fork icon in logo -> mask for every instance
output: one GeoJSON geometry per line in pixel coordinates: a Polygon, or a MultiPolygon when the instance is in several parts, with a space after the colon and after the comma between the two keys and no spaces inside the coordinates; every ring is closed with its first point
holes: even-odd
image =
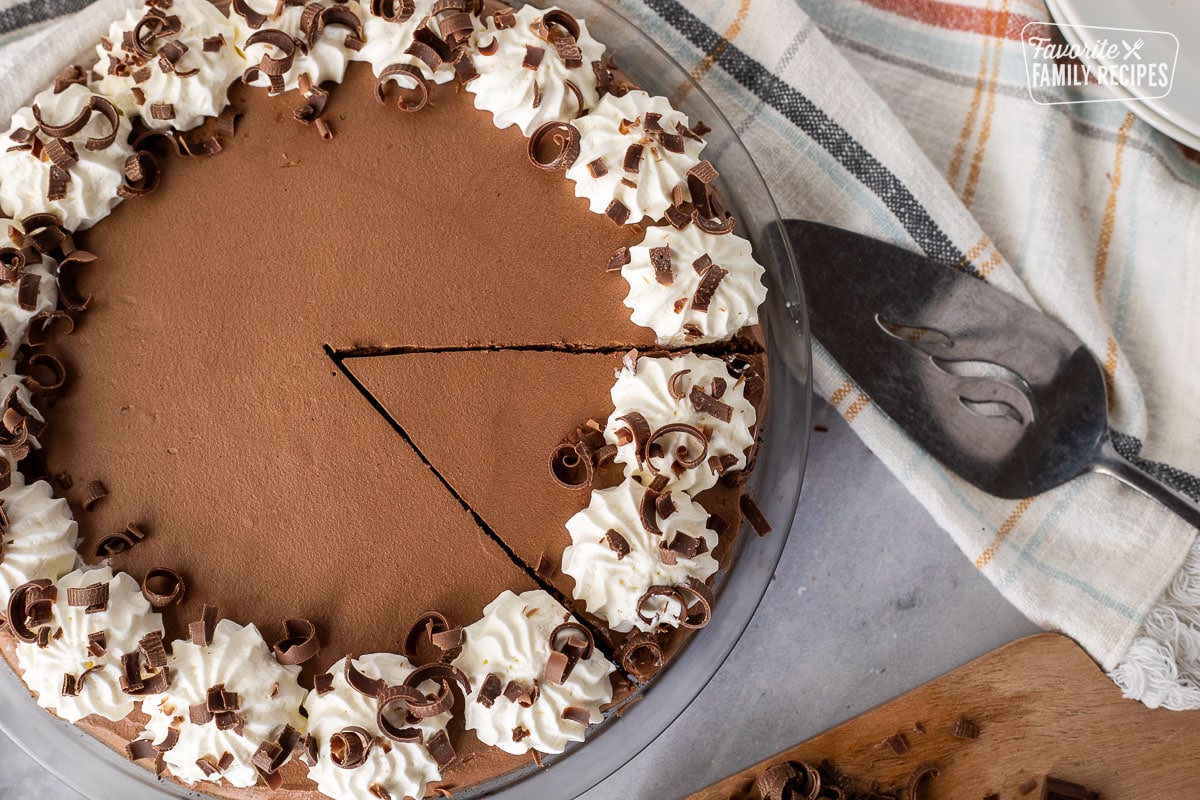
{"type": "Polygon", "coordinates": [[[1132,44],[1121,38],[1121,43],[1125,49],[1123,59],[1127,61],[1132,56],[1141,62],[1142,56],[1139,52],[1146,42],[1140,38],[1132,44]]]}

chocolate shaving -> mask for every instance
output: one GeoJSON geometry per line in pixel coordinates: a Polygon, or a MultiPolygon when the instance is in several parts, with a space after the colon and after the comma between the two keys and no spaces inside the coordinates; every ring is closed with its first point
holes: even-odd
{"type": "Polygon", "coordinates": [[[10,595],[7,606],[7,625],[18,640],[25,643],[35,643],[38,639],[38,632],[33,629],[48,623],[51,618],[51,609],[57,597],[57,591],[49,579],[39,579],[22,584],[14,589],[10,595]]]}
{"type": "Polygon", "coordinates": [[[267,16],[254,11],[249,5],[247,0],[232,0],[232,9],[235,13],[244,18],[248,27],[255,30],[259,29],[267,20],[267,16]]]}
{"type": "Polygon", "coordinates": [[[537,564],[535,568],[535,573],[540,577],[544,579],[549,579],[554,576],[557,570],[555,563],[544,551],[539,556],[537,564]]]}
{"type": "Polygon", "coordinates": [[[683,377],[690,373],[691,369],[684,369],[674,373],[667,379],[667,386],[668,392],[673,399],[678,400],[682,400],[686,395],[681,383],[683,377]]]}
{"type": "Polygon", "coordinates": [[[952,733],[955,738],[971,740],[978,739],[979,735],[978,727],[972,722],[964,718],[959,717],[953,723],[952,733]]]}
{"type": "Polygon", "coordinates": [[[88,482],[87,489],[87,493],[82,503],[83,510],[91,512],[98,503],[108,496],[108,492],[104,484],[99,480],[88,482]]]}
{"type": "Polygon", "coordinates": [[[512,731],[512,740],[518,743],[531,735],[529,731],[523,726],[517,726],[512,731]]]}
{"type": "Polygon", "coordinates": [[[67,197],[70,175],[67,171],[56,165],[50,166],[47,196],[47,200],[52,202],[62,200],[67,197]]]}
{"type": "Polygon", "coordinates": [[[468,695],[472,692],[469,679],[458,667],[444,663],[431,663],[417,667],[405,678],[404,685],[418,689],[426,681],[444,682],[451,681],[458,684],[464,695],[468,695]]]}
{"type": "Polygon", "coordinates": [[[624,266],[631,262],[631,255],[628,246],[623,246],[614,252],[608,263],[607,271],[618,271],[624,266]]]}
{"type": "Polygon", "coordinates": [[[725,379],[718,376],[714,376],[711,381],[710,393],[714,398],[719,399],[723,397],[728,387],[728,383],[725,379]]]}
{"type": "Polygon", "coordinates": [[[706,584],[689,575],[686,582],[675,588],[684,595],[689,594],[695,599],[695,603],[684,603],[686,614],[680,620],[680,627],[691,629],[698,629],[707,625],[711,618],[712,607],[714,600],[711,590],[706,584]],[[695,612],[691,610],[693,606],[699,607],[695,612]]]}
{"type": "Polygon", "coordinates": [[[554,651],[549,656],[543,672],[545,678],[549,681],[556,684],[561,685],[566,681],[572,670],[574,665],[571,660],[563,653],[554,651]]]}
{"type": "Polygon", "coordinates": [[[82,67],[72,64],[63,68],[55,78],[53,86],[53,94],[59,94],[66,90],[69,86],[74,84],[87,85],[87,73],[82,67]]]}
{"type": "Polygon", "coordinates": [[[714,296],[722,280],[728,275],[729,271],[714,263],[706,269],[692,299],[692,308],[699,311],[707,312],[714,296]]]}
{"type": "MultiPolygon", "coordinates": [[[[635,606],[636,613],[639,619],[648,625],[653,624],[655,619],[653,615],[648,616],[645,612],[648,603],[659,597],[664,598],[669,601],[673,600],[679,604],[681,617],[686,615],[687,606],[686,601],[682,593],[677,587],[661,585],[652,585],[641,595],[635,606]]],[[[669,602],[667,607],[669,610],[669,602]]]]}
{"type": "Polygon", "coordinates": [[[439,770],[445,770],[457,761],[457,755],[451,743],[447,734],[444,730],[440,730],[426,742],[426,747],[438,766],[439,770]]]}
{"type": "Polygon", "coordinates": [[[314,688],[318,696],[323,696],[333,690],[334,675],[327,673],[322,673],[314,676],[314,688]]]}
{"type": "Polygon", "coordinates": [[[633,411],[616,418],[620,422],[624,422],[626,426],[617,430],[619,443],[625,444],[632,441],[636,458],[640,461],[644,456],[652,432],[648,422],[640,412],[633,411]],[[625,441],[621,442],[621,432],[625,433],[625,441]]]}
{"type": "Polygon", "coordinates": [[[695,455],[689,457],[686,445],[676,448],[675,457],[676,463],[685,470],[697,467],[704,463],[708,449],[708,437],[697,427],[687,423],[670,423],[655,430],[646,441],[641,459],[645,463],[650,464],[652,470],[656,471],[651,463],[651,452],[658,440],[673,434],[682,434],[697,440],[700,444],[699,452],[695,455]]]}
{"type": "MultiPolygon", "coordinates": [[[[656,514],[661,518],[666,519],[677,510],[673,500],[673,495],[668,492],[660,495],[656,503],[656,514]]],[[[677,454],[681,449],[685,455],[687,450],[683,448],[677,448],[677,454]]]]}
{"type": "Polygon", "coordinates": [[[137,526],[130,524],[121,532],[104,537],[98,544],[96,554],[98,558],[108,558],[125,552],[145,538],[145,534],[137,526]]]}
{"type": "Polygon", "coordinates": [[[709,187],[720,175],[710,161],[705,160],[698,163],[687,172],[687,183],[693,204],[703,218],[713,216],[709,191],[709,187]]]}
{"type": "Polygon", "coordinates": [[[549,643],[552,650],[562,652],[572,659],[579,660],[588,660],[593,655],[595,647],[594,638],[590,630],[577,622],[567,621],[560,624],[553,630],[548,638],[549,643]],[[562,641],[565,634],[566,640],[562,641]]]}
{"type": "MultiPolygon", "coordinates": [[[[435,635],[450,630],[450,625],[445,616],[437,612],[431,611],[421,615],[412,625],[404,640],[402,652],[409,659],[415,659],[422,637],[428,637],[432,643],[435,635]]],[[[438,648],[443,650],[449,648],[438,648]]]]}
{"type": "Polygon", "coordinates": [[[353,657],[347,657],[345,661],[344,676],[348,684],[359,693],[372,699],[377,698],[386,687],[386,683],[381,679],[373,679],[368,677],[359,670],[354,663],[353,657]]]}
{"type": "Polygon", "coordinates": [[[150,740],[142,739],[137,739],[130,742],[126,745],[126,754],[131,761],[137,761],[150,759],[158,761],[162,756],[150,740]]]}
{"type": "Polygon", "coordinates": [[[278,767],[271,767],[279,759],[286,761],[290,753],[285,758],[282,747],[276,742],[264,741],[259,746],[251,758],[251,763],[263,780],[272,791],[276,790],[282,785],[283,777],[277,774],[278,767]]]}
{"type": "Polygon", "coordinates": [[[685,144],[684,137],[680,135],[662,132],[658,136],[664,150],[673,153],[680,154],[685,152],[685,144]]]}
{"type": "Polygon", "coordinates": [[[319,756],[319,747],[316,740],[313,736],[309,735],[305,737],[300,749],[299,760],[305,765],[309,767],[315,767],[318,762],[319,756]]]}
{"type": "Polygon", "coordinates": [[[691,536],[679,531],[665,548],[678,556],[688,559],[693,559],[702,553],[707,552],[707,543],[703,538],[691,536]]]}
{"type": "Polygon", "coordinates": [[[627,149],[623,161],[623,171],[630,173],[639,173],[640,169],[640,164],[644,151],[644,147],[641,143],[630,144],[627,149]]]}
{"type": "Polygon", "coordinates": [[[772,531],[772,527],[753,498],[748,494],[743,494],[739,500],[739,505],[743,514],[751,526],[758,536],[764,536],[772,531]]]}
{"type": "Polygon", "coordinates": [[[555,483],[563,488],[575,490],[583,489],[591,485],[594,477],[594,465],[591,456],[583,442],[562,442],[550,453],[549,466],[550,474],[555,483]]]}
{"type": "Polygon", "coordinates": [[[1090,790],[1082,785],[1047,775],[1044,781],[1040,800],[1099,800],[1100,795],[1098,791],[1090,790]]]}
{"type": "Polygon", "coordinates": [[[575,722],[585,727],[591,726],[591,714],[587,709],[576,706],[568,706],[561,712],[561,718],[565,720],[575,722]]]}
{"type": "Polygon", "coordinates": [[[620,200],[614,199],[606,209],[605,214],[615,223],[619,225],[624,225],[629,219],[632,213],[628,207],[623,204],[620,200]]]}
{"type": "MultiPolygon", "coordinates": [[[[590,176],[595,179],[607,174],[608,170],[607,166],[602,158],[597,158],[586,165],[590,176]]],[[[628,254],[628,248],[624,246],[623,250],[628,254]]]]}
{"type": "Polygon", "coordinates": [[[630,547],[628,542],[619,532],[614,529],[607,529],[605,536],[605,541],[608,547],[616,553],[618,560],[622,560],[630,551],[630,547]]]}
{"type": "Polygon", "coordinates": [[[531,163],[539,169],[550,171],[569,168],[580,155],[580,133],[572,124],[558,121],[549,121],[538,127],[530,137],[528,144],[528,156],[531,163]]]}
{"type": "Polygon", "coordinates": [[[692,222],[699,228],[707,233],[715,235],[725,235],[733,232],[735,225],[733,217],[726,217],[722,219],[713,219],[706,216],[698,209],[692,211],[692,222]]]}
{"type": "Polygon", "coordinates": [[[536,108],[540,107],[542,96],[542,90],[539,82],[535,79],[533,82],[533,90],[532,107],[536,109],[536,108]]]}
{"type": "Polygon", "coordinates": [[[218,33],[217,35],[203,38],[202,43],[202,48],[203,52],[210,53],[218,52],[227,44],[223,34],[218,33]]]}
{"type": "Polygon", "coordinates": [[[315,625],[311,621],[304,619],[288,619],[283,621],[284,631],[284,638],[273,645],[273,652],[278,663],[285,666],[296,665],[306,663],[318,654],[320,646],[315,625]]]}
{"type": "Polygon", "coordinates": [[[186,590],[186,584],[180,574],[174,570],[166,567],[154,567],[147,572],[142,582],[142,592],[153,608],[163,608],[170,605],[182,603],[186,590]]]}
{"type": "Polygon", "coordinates": [[[634,634],[627,638],[619,653],[619,660],[624,671],[638,678],[645,679],[664,663],[664,654],[662,648],[654,639],[652,635],[642,632],[634,634]]]}
{"type": "Polygon", "coordinates": [[[356,769],[365,763],[374,740],[372,735],[362,727],[352,726],[333,734],[330,738],[330,757],[335,765],[344,769],[356,769]]]}
{"type": "Polygon", "coordinates": [[[67,139],[51,139],[44,147],[44,155],[55,165],[66,171],[79,160],[74,144],[67,139]]]}
{"type": "Polygon", "coordinates": [[[474,24],[470,14],[459,12],[443,18],[438,21],[438,29],[444,40],[454,46],[464,45],[473,31],[474,24]]]}
{"type": "Polygon", "coordinates": [[[375,95],[378,102],[384,103],[386,94],[385,86],[390,80],[399,87],[398,108],[406,112],[415,112],[427,105],[429,94],[428,85],[419,68],[406,64],[394,64],[385,68],[380,74],[376,82],[375,95]],[[402,78],[412,81],[413,86],[406,86],[402,78]]]}
{"type": "Polygon", "coordinates": [[[491,40],[485,45],[479,45],[476,49],[479,54],[483,56],[491,56],[496,54],[499,50],[499,42],[497,37],[493,36],[491,40]]]}
{"type": "Polygon", "coordinates": [[[79,588],[68,588],[67,593],[67,604],[71,607],[85,607],[85,614],[99,613],[106,611],[109,599],[109,585],[106,581],[79,588]]]}
{"type": "Polygon", "coordinates": [[[708,462],[710,470],[713,474],[720,476],[724,474],[736,465],[738,458],[732,454],[726,453],[719,455],[714,455],[710,457],[708,462]]]}
{"type": "Polygon", "coordinates": [[[940,774],[940,770],[936,764],[927,762],[916,767],[909,777],[906,786],[906,790],[905,797],[914,800],[918,797],[918,792],[920,783],[927,778],[931,779],[935,778],[940,774]]]}
{"type": "Polygon", "coordinates": [[[657,522],[657,503],[660,492],[653,488],[647,488],[639,505],[639,519],[644,529],[650,534],[661,536],[663,533],[657,522]]]}
{"type": "Polygon", "coordinates": [[[333,139],[333,131],[325,119],[320,117],[314,120],[314,126],[317,131],[320,138],[327,141],[333,139]]]}
{"type": "Polygon", "coordinates": [[[390,22],[400,23],[408,20],[415,12],[414,0],[372,0],[370,7],[373,15],[390,22]]]}
{"type": "Polygon", "coordinates": [[[724,423],[731,422],[733,414],[733,407],[713,397],[705,392],[698,386],[694,385],[689,394],[689,399],[695,411],[708,415],[724,423]]]}
{"type": "Polygon", "coordinates": [[[207,646],[211,645],[219,616],[219,608],[205,603],[202,610],[202,618],[189,624],[188,628],[190,641],[199,646],[207,646]]]}
{"type": "Polygon", "coordinates": [[[72,311],[78,312],[86,309],[91,300],[91,296],[85,297],[79,294],[76,287],[77,271],[80,267],[94,262],[97,257],[92,253],[77,249],[59,263],[57,272],[59,295],[62,304],[72,311]]]}
{"type": "Polygon", "coordinates": [[[907,752],[910,748],[907,740],[903,733],[897,732],[892,736],[885,740],[884,744],[889,747],[894,754],[898,755],[902,755],[907,752]]]}
{"type": "Polygon", "coordinates": [[[650,263],[654,270],[656,282],[662,285],[669,286],[673,284],[674,275],[671,262],[671,253],[669,244],[648,249],[650,263]]]}
{"type": "Polygon", "coordinates": [[[159,173],[156,158],[148,151],[138,151],[129,156],[126,160],[124,166],[124,179],[119,191],[120,196],[138,196],[147,194],[157,188],[159,180],[159,173]]]}
{"type": "Polygon", "coordinates": [[[178,729],[174,727],[169,727],[166,733],[161,741],[154,744],[154,748],[161,753],[167,752],[171,750],[178,744],[180,737],[180,733],[178,729]]]}
{"type": "Polygon", "coordinates": [[[707,270],[714,264],[711,258],[706,252],[692,262],[693,270],[699,275],[703,276],[706,270],[707,270]]]}
{"type": "MultiPolygon", "coordinates": [[[[41,276],[35,273],[26,273],[20,276],[18,287],[18,304],[24,310],[31,311],[36,309],[40,291],[41,276]]],[[[52,171],[58,167],[51,167],[52,171]]]]}
{"type": "Polygon", "coordinates": [[[86,650],[89,655],[97,659],[103,657],[107,651],[107,635],[105,631],[98,631],[88,634],[88,644],[86,650]]]}
{"type": "Polygon", "coordinates": [[[257,76],[256,70],[269,77],[281,77],[290,70],[295,58],[297,42],[284,31],[276,29],[263,29],[257,31],[246,40],[244,48],[263,43],[275,48],[282,54],[278,57],[272,57],[269,52],[264,54],[259,64],[246,70],[243,76],[243,83],[251,83],[257,76]]]}

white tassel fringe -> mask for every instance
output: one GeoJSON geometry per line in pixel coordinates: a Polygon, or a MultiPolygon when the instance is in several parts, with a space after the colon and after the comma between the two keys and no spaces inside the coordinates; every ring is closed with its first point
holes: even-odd
{"type": "Polygon", "coordinates": [[[1125,696],[1139,701],[1152,708],[1162,707],[1173,710],[1200,709],[1200,539],[1197,539],[1175,578],[1149,613],[1124,658],[1108,675],[1122,689],[1125,696]]]}

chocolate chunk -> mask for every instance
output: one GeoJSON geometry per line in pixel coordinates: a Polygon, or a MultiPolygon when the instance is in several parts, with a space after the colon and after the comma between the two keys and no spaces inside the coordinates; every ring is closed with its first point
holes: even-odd
{"type": "Polygon", "coordinates": [[[538,127],[531,136],[528,143],[528,156],[532,164],[540,169],[551,171],[570,168],[580,154],[580,132],[567,122],[549,121],[538,127]]]}
{"type": "Polygon", "coordinates": [[[79,158],[74,145],[69,140],[61,139],[51,139],[44,147],[44,154],[54,165],[66,170],[78,162],[79,158]]]}
{"type": "Polygon", "coordinates": [[[665,151],[680,154],[685,152],[685,144],[684,137],[680,135],[664,132],[659,134],[659,139],[665,151]]]}
{"type": "Polygon", "coordinates": [[[82,67],[72,64],[63,68],[55,78],[53,85],[53,94],[60,94],[64,91],[71,85],[78,84],[86,86],[88,80],[86,71],[82,67]]]}
{"type": "Polygon", "coordinates": [[[557,571],[557,567],[553,559],[548,556],[544,551],[539,556],[535,569],[535,573],[541,578],[545,579],[549,579],[553,577],[557,571]]]}
{"type": "Polygon", "coordinates": [[[457,755],[445,731],[439,731],[426,742],[426,747],[438,766],[439,770],[445,770],[457,761],[457,755]]]}
{"type": "MultiPolygon", "coordinates": [[[[597,158],[586,165],[590,176],[594,179],[602,177],[608,173],[608,169],[606,164],[602,158],[597,158]]],[[[621,248],[627,252],[629,248],[621,248]]]]}
{"type": "Polygon", "coordinates": [[[214,716],[205,702],[189,706],[189,720],[192,724],[199,725],[203,725],[213,720],[214,716]]]}
{"type": "Polygon", "coordinates": [[[106,611],[109,599],[109,585],[106,581],[81,588],[68,588],[67,593],[67,604],[71,607],[85,607],[85,615],[106,611]]]}
{"type": "Polygon", "coordinates": [[[630,547],[627,540],[615,529],[606,530],[605,539],[607,546],[616,553],[618,560],[622,560],[630,551],[630,547]]]}
{"type": "Polygon", "coordinates": [[[719,476],[723,475],[729,470],[735,466],[737,462],[737,457],[732,454],[727,453],[720,455],[712,455],[707,462],[712,473],[719,476]]]}
{"type": "Polygon", "coordinates": [[[631,259],[630,249],[626,246],[623,246],[614,252],[608,263],[607,270],[611,272],[618,271],[624,266],[630,263],[631,259]]]}
{"type": "Polygon", "coordinates": [[[639,173],[640,169],[640,164],[644,151],[644,147],[641,143],[630,144],[626,151],[623,162],[623,171],[630,173],[639,173]]]}
{"type": "Polygon", "coordinates": [[[527,44],[525,55],[521,66],[535,71],[541,64],[545,54],[545,49],[527,44]]]}
{"type": "Polygon", "coordinates": [[[328,673],[322,673],[314,676],[314,688],[318,696],[323,696],[334,690],[333,689],[334,676],[328,673]]]}
{"type": "Polygon", "coordinates": [[[720,399],[726,392],[728,385],[725,379],[714,375],[711,382],[710,394],[716,399],[720,399]]]}
{"type": "Polygon", "coordinates": [[[677,532],[668,546],[666,548],[684,558],[693,559],[702,552],[701,547],[704,543],[703,539],[691,536],[681,532],[677,532]]]}
{"type": "Polygon", "coordinates": [[[755,501],[749,494],[743,494],[739,500],[739,505],[743,514],[757,535],[764,536],[771,532],[772,526],[765,517],[755,501]]]}
{"type": "Polygon", "coordinates": [[[93,510],[96,504],[108,496],[108,492],[105,486],[101,481],[96,480],[88,483],[87,488],[87,492],[83,501],[82,506],[84,510],[89,512],[93,510]]]}
{"type": "Polygon", "coordinates": [[[654,272],[657,283],[666,286],[672,285],[674,277],[671,261],[670,245],[649,248],[649,259],[654,272]]]}
{"type": "Polygon", "coordinates": [[[223,35],[219,33],[215,36],[205,37],[202,41],[202,51],[210,53],[218,52],[227,44],[223,35]]]}
{"type": "Polygon", "coordinates": [[[708,415],[724,423],[731,422],[733,414],[733,407],[713,397],[705,392],[698,386],[694,385],[689,394],[689,399],[695,411],[708,415]]]}
{"type": "Polygon", "coordinates": [[[487,708],[491,708],[496,700],[501,695],[501,683],[500,679],[497,675],[489,673],[480,688],[476,701],[487,708]]]}
{"type": "Polygon", "coordinates": [[[530,732],[523,726],[518,726],[512,730],[512,740],[515,742],[519,742],[530,736],[530,732]]]}
{"type": "Polygon", "coordinates": [[[105,631],[98,631],[88,634],[88,640],[87,651],[89,655],[96,659],[103,657],[107,651],[107,635],[105,631]]]}
{"type": "Polygon", "coordinates": [[[278,663],[286,666],[306,663],[318,654],[320,646],[315,625],[311,621],[304,619],[289,619],[283,621],[285,637],[273,645],[273,652],[278,663]]]}
{"type": "Polygon", "coordinates": [[[181,575],[174,570],[166,567],[155,567],[148,571],[142,582],[142,593],[154,608],[163,608],[170,605],[182,603],[186,592],[186,585],[181,575]]]}
{"type": "Polygon", "coordinates": [[[619,225],[624,225],[629,219],[632,213],[619,199],[614,199],[606,209],[605,214],[615,223],[619,225]]]}

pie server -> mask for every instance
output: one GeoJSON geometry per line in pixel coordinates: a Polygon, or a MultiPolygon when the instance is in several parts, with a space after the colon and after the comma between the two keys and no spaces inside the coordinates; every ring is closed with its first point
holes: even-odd
{"type": "Polygon", "coordinates": [[[1016,499],[1037,495],[1088,471],[1111,475],[1162,504],[1194,526],[1200,527],[1200,506],[1119,455],[1109,439],[1105,378],[1100,365],[1084,343],[1059,323],[983,281],[919,255],[852,232],[808,221],[788,220],[768,228],[768,239],[778,245],[781,234],[790,240],[802,273],[813,334],[885,414],[942,464],[978,488],[1002,498],[1016,499]]]}

